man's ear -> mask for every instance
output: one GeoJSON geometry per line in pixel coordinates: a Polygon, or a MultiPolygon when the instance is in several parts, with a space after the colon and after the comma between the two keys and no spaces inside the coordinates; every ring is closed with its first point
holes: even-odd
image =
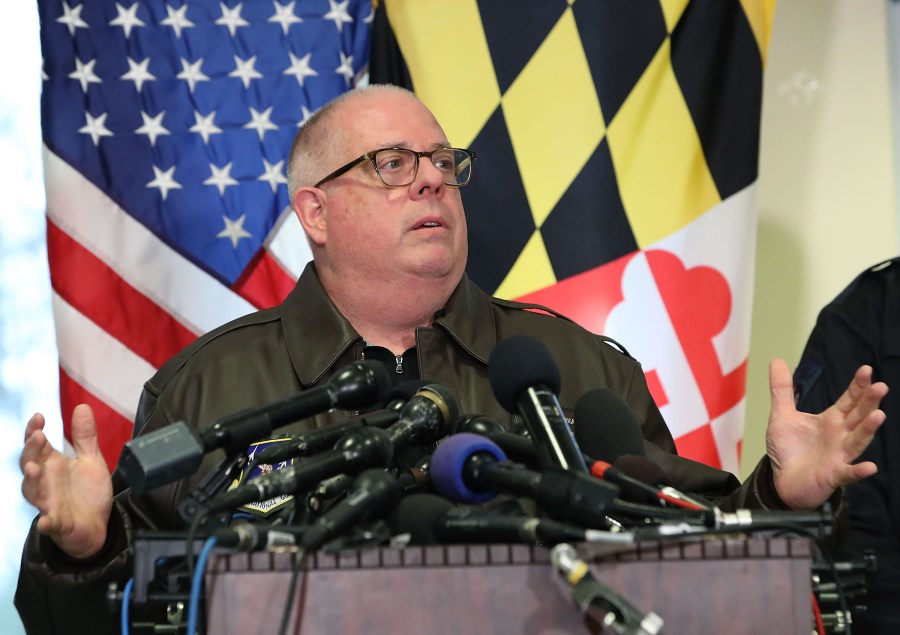
{"type": "Polygon", "coordinates": [[[323,190],[313,187],[302,187],[297,190],[292,201],[292,206],[305,232],[313,244],[320,246],[325,244],[327,233],[327,221],[325,212],[327,203],[327,196],[323,190]]]}

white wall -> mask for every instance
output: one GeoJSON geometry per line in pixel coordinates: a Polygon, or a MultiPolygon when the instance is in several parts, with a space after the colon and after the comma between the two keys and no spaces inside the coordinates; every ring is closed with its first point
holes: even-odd
{"type": "Polygon", "coordinates": [[[899,254],[897,213],[894,204],[892,141],[886,0],[779,0],[776,9],[764,85],[759,187],[759,223],[754,304],[749,371],[747,416],[741,474],[746,477],[764,451],[764,431],[769,408],[767,364],[772,357],[782,357],[794,369],[819,309],[829,301],[864,268],[899,254]]]}

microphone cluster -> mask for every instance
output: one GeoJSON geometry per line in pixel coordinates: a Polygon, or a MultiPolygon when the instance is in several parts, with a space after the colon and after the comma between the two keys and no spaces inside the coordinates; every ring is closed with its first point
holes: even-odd
{"type": "Polygon", "coordinates": [[[511,433],[505,425],[479,414],[460,414],[457,399],[450,389],[437,383],[410,382],[390,391],[387,371],[379,362],[357,362],[340,370],[324,384],[278,402],[225,417],[195,433],[182,421],[127,443],[118,467],[128,484],[139,493],[194,474],[204,455],[218,449],[232,455],[269,436],[277,428],[335,408],[354,410],[382,407],[335,425],[299,433],[254,453],[253,465],[284,465],[205,499],[199,514],[225,521],[242,506],[288,495],[307,502],[302,524],[240,522],[218,527],[214,533],[220,546],[248,551],[291,545],[315,551],[363,523],[381,522],[392,536],[404,536],[409,543],[521,542],[547,546],[576,541],[630,542],[650,538],[658,540],[725,529],[744,531],[784,524],[830,528],[831,518],[825,513],[749,512],[723,513],[704,500],[676,491],[661,467],[645,456],[641,428],[627,403],[611,390],[601,388],[586,393],[576,402],[574,432],[557,398],[562,378],[548,350],[534,339],[516,335],[500,342],[491,355],[488,368],[491,387],[499,404],[522,420],[528,436],[511,433]],[[397,458],[409,445],[438,447],[407,470],[398,468],[397,458]],[[506,503],[523,499],[531,502],[526,507],[506,503]]]}

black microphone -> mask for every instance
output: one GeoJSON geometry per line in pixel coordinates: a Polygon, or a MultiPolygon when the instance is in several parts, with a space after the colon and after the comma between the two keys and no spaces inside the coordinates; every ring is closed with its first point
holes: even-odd
{"type": "Polygon", "coordinates": [[[218,527],[213,534],[216,539],[216,545],[240,551],[254,551],[265,550],[296,545],[304,531],[302,527],[283,524],[263,524],[240,522],[227,527],[218,527]]]}
{"type": "Polygon", "coordinates": [[[549,351],[542,343],[528,336],[518,335],[507,338],[499,343],[490,355],[488,369],[490,383],[496,399],[507,411],[521,415],[539,451],[539,459],[544,466],[552,466],[587,474],[587,467],[557,398],[561,382],[559,370],[549,351]]]}
{"type": "Polygon", "coordinates": [[[345,434],[354,429],[367,426],[386,428],[398,420],[402,409],[411,397],[427,383],[421,380],[407,381],[389,391],[385,397],[386,403],[383,410],[367,413],[340,423],[317,429],[305,431],[292,435],[287,441],[270,445],[256,454],[255,463],[273,465],[292,458],[310,455],[333,448],[334,444],[345,434]]]}
{"type": "Polygon", "coordinates": [[[400,542],[405,545],[463,544],[472,543],[502,543],[555,544],[562,541],[587,541],[606,537],[607,532],[594,531],[548,519],[522,515],[500,514],[495,510],[485,513],[469,508],[458,508],[446,498],[433,494],[421,493],[403,497],[389,517],[388,522],[393,538],[392,542],[400,542]]]}
{"type": "Polygon", "coordinates": [[[350,419],[346,421],[325,427],[298,433],[291,436],[290,440],[270,445],[256,453],[254,460],[257,464],[275,465],[292,458],[313,455],[333,448],[336,442],[347,433],[353,430],[364,427],[375,427],[383,429],[396,422],[400,415],[399,411],[385,410],[365,414],[350,419]]]}
{"type": "Polygon", "coordinates": [[[205,513],[230,510],[249,503],[265,501],[278,496],[303,492],[323,480],[342,473],[354,474],[368,468],[387,468],[393,459],[393,447],[386,431],[378,428],[361,428],[350,432],[340,439],[333,450],[315,455],[288,467],[261,475],[235,488],[218,495],[208,501],[204,507],[205,513]]]}
{"type": "Polygon", "coordinates": [[[590,474],[619,486],[622,496],[628,500],[646,504],[661,504],[659,488],[631,476],[626,472],[605,461],[597,460],[590,463],[590,474]]]}
{"type": "Polygon", "coordinates": [[[388,517],[387,521],[392,535],[392,544],[398,542],[404,545],[430,545],[439,544],[433,529],[434,520],[456,506],[445,497],[430,493],[415,493],[403,497],[388,517]]]}
{"type": "Polygon", "coordinates": [[[529,470],[518,464],[508,462],[501,448],[483,436],[466,433],[461,433],[446,438],[432,454],[432,482],[437,492],[453,500],[466,503],[479,503],[492,499],[498,491],[534,499],[547,515],[557,520],[574,523],[586,527],[604,526],[605,512],[613,507],[618,491],[617,487],[587,475],[551,466],[540,472],[529,470]]]}
{"type": "Polygon", "coordinates": [[[399,474],[397,478],[404,496],[423,491],[429,487],[431,482],[430,477],[430,473],[431,455],[426,455],[418,461],[406,471],[399,474]]]}
{"type": "Polygon", "coordinates": [[[342,501],[320,516],[307,527],[301,538],[301,545],[309,550],[317,550],[329,540],[350,529],[353,525],[387,515],[397,504],[401,496],[400,485],[394,476],[384,470],[370,469],[362,472],[356,477],[350,490],[342,501]]]}
{"type": "Polygon", "coordinates": [[[644,440],[640,425],[631,407],[619,394],[607,388],[598,388],[589,391],[581,396],[576,402],[574,412],[574,435],[579,447],[583,453],[595,459],[613,463],[621,455],[645,455],[644,440]]]}
{"type": "Polygon", "coordinates": [[[713,507],[710,502],[694,496],[686,495],[673,487],[670,479],[663,468],[651,460],[643,456],[625,454],[617,458],[613,466],[630,478],[649,485],[657,491],[656,496],[663,502],[689,509],[709,510],[713,507]]]}
{"type": "Polygon", "coordinates": [[[353,476],[346,474],[338,474],[322,481],[311,491],[306,495],[306,508],[314,512],[320,512],[329,500],[333,499],[345,493],[353,483],[353,476]]]}
{"type": "Polygon", "coordinates": [[[582,542],[590,539],[591,531],[571,524],[531,516],[505,515],[479,512],[471,508],[454,508],[444,513],[433,522],[434,535],[438,541],[445,544],[476,543],[519,543],[553,545],[561,542],[572,541],[582,542]]]}
{"type": "Polygon", "coordinates": [[[477,434],[487,437],[500,447],[509,460],[524,464],[530,467],[539,467],[537,450],[531,438],[506,431],[504,427],[500,422],[483,415],[470,414],[459,417],[451,426],[450,434],[455,434],[463,432],[477,434]]]}
{"type": "Polygon", "coordinates": [[[205,454],[216,449],[223,449],[228,453],[240,451],[253,442],[270,434],[273,429],[334,408],[356,409],[367,407],[381,399],[390,382],[388,372],[382,364],[372,361],[360,361],[341,368],[325,383],[290,397],[261,407],[248,409],[222,418],[200,431],[199,436],[181,421],[137,437],[125,444],[118,463],[118,468],[126,482],[137,494],[189,476],[198,469],[205,454]]]}
{"type": "Polygon", "coordinates": [[[286,468],[265,474],[216,497],[207,504],[206,511],[218,511],[235,508],[246,503],[268,500],[276,496],[300,492],[327,478],[343,473],[354,474],[368,468],[388,468],[396,452],[410,442],[423,442],[437,439],[444,435],[451,419],[457,416],[458,406],[455,396],[440,384],[429,384],[419,390],[402,409],[399,420],[384,430],[369,427],[352,430],[339,440],[334,449],[314,455],[286,468]]]}

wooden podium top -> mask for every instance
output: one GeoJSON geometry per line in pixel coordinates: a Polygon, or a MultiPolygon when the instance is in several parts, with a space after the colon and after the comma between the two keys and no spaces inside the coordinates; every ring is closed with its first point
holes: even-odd
{"type": "MultiPolygon", "coordinates": [[[[371,549],[309,556],[299,578],[290,633],[417,633],[534,633],[551,634],[600,632],[595,622],[586,619],[572,601],[572,590],[551,564],[549,551],[538,546],[506,545],[461,545],[371,549]]],[[[589,543],[576,545],[597,581],[627,599],[640,613],[654,612],[665,621],[661,632],[697,635],[780,633],[809,635],[812,627],[811,578],[812,543],[806,538],[709,539],[686,542],[644,542],[626,546],[589,543]]],[[[208,633],[219,635],[278,632],[296,554],[288,551],[213,555],[206,576],[208,633]]]]}

